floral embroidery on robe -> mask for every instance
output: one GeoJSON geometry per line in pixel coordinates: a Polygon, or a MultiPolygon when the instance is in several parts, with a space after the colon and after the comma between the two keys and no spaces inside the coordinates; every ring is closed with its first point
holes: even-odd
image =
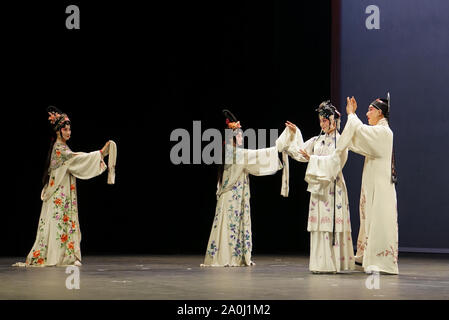
{"type": "Polygon", "coordinates": [[[25,263],[17,263],[16,266],[56,266],[71,265],[77,260],[81,261],[81,253],[80,248],[81,234],[79,226],[77,200],[76,178],[89,179],[99,175],[107,169],[99,151],[87,153],[77,152],[72,152],[66,144],[56,142],[52,151],[49,172],[49,183],[43,187],[41,197],[43,201],[36,238],[32,248],[26,259],[25,263]]]}

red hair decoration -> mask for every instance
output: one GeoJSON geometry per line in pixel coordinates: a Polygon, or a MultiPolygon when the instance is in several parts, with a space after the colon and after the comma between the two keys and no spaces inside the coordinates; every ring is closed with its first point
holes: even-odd
{"type": "Polygon", "coordinates": [[[238,122],[228,122],[228,124],[227,124],[229,129],[236,130],[234,129],[239,129],[241,128],[240,121],[236,121],[238,122]]]}

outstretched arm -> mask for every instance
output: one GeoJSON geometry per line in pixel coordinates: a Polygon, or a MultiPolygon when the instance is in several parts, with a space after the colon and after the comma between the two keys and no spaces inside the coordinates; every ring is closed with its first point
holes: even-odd
{"type": "Polygon", "coordinates": [[[271,175],[275,173],[282,168],[282,166],[278,156],[278,151],[276,147],[269,147],[271,148],[266,148],[254,150],[245,149],[241,151],[243,151],[244,163],[244,167],[246,171],[250,174],[258,176],[271,175]]]}
{"type": "Polygon", "coordinates": [[[107,167],[103,160],[102,156],[100,151],[94,151],[89,153],[76,153],[76,156],[71,159],[68,163],[68,171],[72,174],[77,178],[82,179],[89,179],[95,177],[99,175],[105,171],[107,167]]]}

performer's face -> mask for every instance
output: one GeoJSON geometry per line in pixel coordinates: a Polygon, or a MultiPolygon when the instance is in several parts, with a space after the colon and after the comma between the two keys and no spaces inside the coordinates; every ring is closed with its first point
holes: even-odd
{"type": "Polygon", "coordinates": [[[71,130],[70,125],[66,125],[65,127],[61,129],[61,133],[62,137],[61,138],[65,141],[69,140],[71,135],[71,130]]]}
{"type": "Polygon", "coordinates": [[[321,129],[326,133],[327,133],[332,130],[329,119],[326,118],[320,115],[319,117],[320,125],[321,129]]]}
{"type": "Polygon", "coordinates": [[[366,114],[368,121],[369,124],[372,125],[376,125],[379,120],[383,117],[382,112],[382,111],[370,105],[366,114]]]}

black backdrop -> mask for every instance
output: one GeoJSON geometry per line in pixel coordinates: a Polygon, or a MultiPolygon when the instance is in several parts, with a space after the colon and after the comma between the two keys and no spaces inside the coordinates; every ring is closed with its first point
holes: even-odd
{"type": "MultiPolygon", "coordinates": [[[[305,139],[317,134],[319,127],[314,109],[322,100],[330,98],[330,56],[331,14],[330,1],[291,1],[282,2],[268,1],[169,1],[162,5],[142,5],[130,2],[95,2],[22,4],[7,10],[12,19],[7,37],[8,57],[5,61],[8,80],[8,98],[2,123],[8,152],[4,177],[9,190],[4,201],[3,228],[0,239],[3,244],[2,255],[27,256],[35,238],[40,210],[41,177],[50,139],[45,109],[50,103],[68,113],[72,121],[72,138],[68,144],[75,152],[99,150],[109,138],[118,144],[117,178],[115,186],[106,185],[106,174],[88,181],[78,180],[78,198],[83,254],[122,254],[205,253],[215,208],[216,170],[214,165],[173,165],[170,161],[170,133],[178,127],[192,131],[192,122],[200,119],[203,128],[220,128],[225,124],[220,112],[225,105],[238,116],[245,128],[283,130],[285,120],[292,120],[302,129],[305,139]],[[65,6],[78,3],[81,14],[81,30],[65,29],[65,6]]],[[[251,177],[251,211],[253,227],[253,253],[296,253],[308,251],[309,238],[306,228],[309,196],[304,179],[305,165],[291,161],[290,198],[280,197],[281,173],[265,177],[251,177]]]]}

